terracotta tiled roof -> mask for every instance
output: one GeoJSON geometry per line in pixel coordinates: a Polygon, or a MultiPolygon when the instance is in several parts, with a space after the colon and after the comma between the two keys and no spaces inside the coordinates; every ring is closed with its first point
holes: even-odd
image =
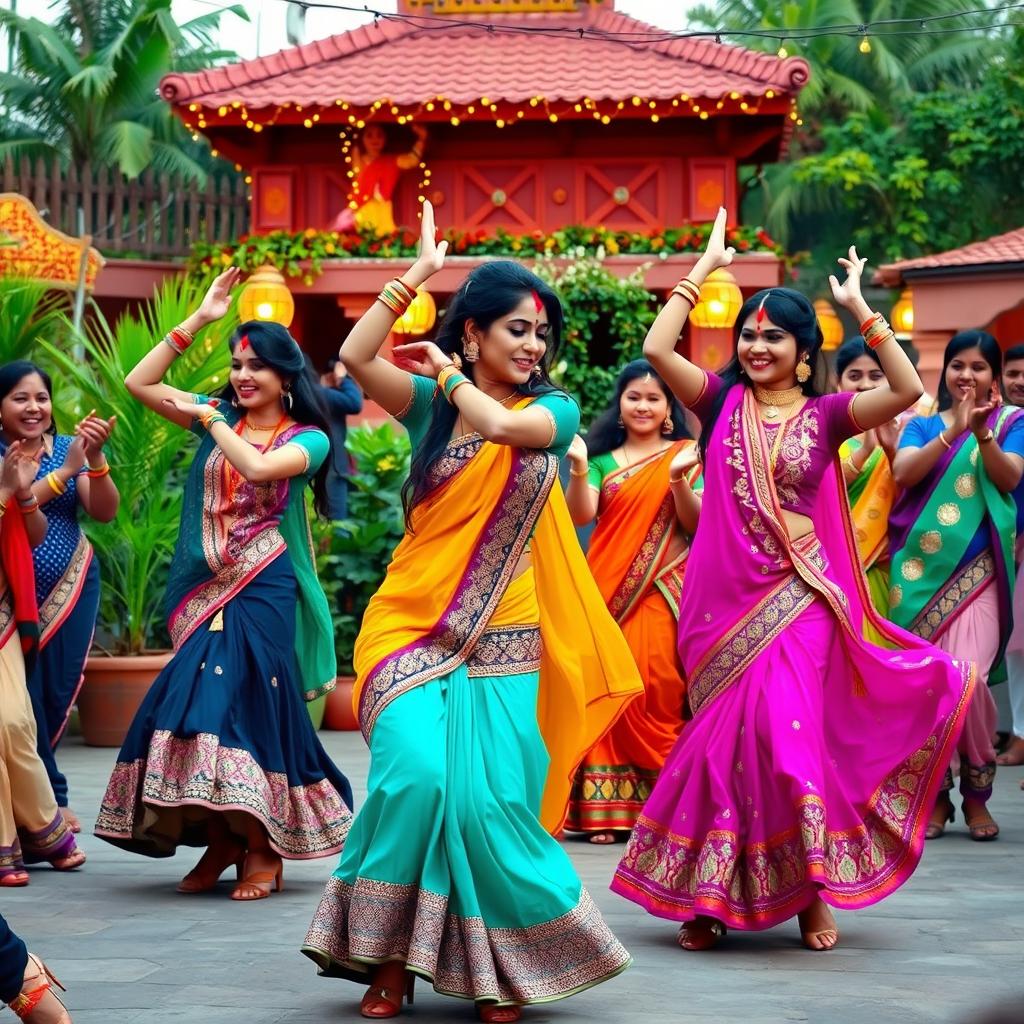
{"type": "MultiPolygon", "coordinates": [[[[653,99],[670,99],[684,93],[694,98],[720,98],[732,92],[760,96],[770,89],[781,95],[796,95],[809,78],[809,67],[801,58],[785,58],[706,40],[679,38],[661,42],[632,42],[594,37],[602,33],[644,33],[658,30],[610,9],[587,20],[584,39],[576,33],[537,36],[489,32],[482,26],[458,25],[439,31],[389,19],[265,57],[190,74],[168,74],[160,85],[164,99],[174,104],[195,103],[208,108],[240,101],[252,110],[292,103],[306,107],[332,105],[340,98],[359,108],[384,98],[398,105],[420,104],[426,96],[441,96],[461,105],[483,97],[519,104],[537,94],[556,101],[619,99],[636,94],[653,99]]],[[[552,26],[571,27],[572,21],[552,21],[552,26]]],[[[536,20],[523,23],[540,27],[536,20]]]]}
{"type": "Polygon", "coordinates": [[[961,267],[1011,263],[1024,263],[1024,227],[980,241],[974,242],[959,248],[940,253],[897,262],[880,267],[877,275],[884,283],[897,282],[905,271],[953,269],[961,267]]]}

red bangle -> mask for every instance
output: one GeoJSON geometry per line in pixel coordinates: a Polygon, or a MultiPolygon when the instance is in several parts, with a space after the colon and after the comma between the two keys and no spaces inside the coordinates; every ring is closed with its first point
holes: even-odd
{"type": "Polygon", "coordinates": [[[867,329],[875,322],[881,318],[881,314],[875,313],[860,325],[860,333],[864,334],[867,329]]]}

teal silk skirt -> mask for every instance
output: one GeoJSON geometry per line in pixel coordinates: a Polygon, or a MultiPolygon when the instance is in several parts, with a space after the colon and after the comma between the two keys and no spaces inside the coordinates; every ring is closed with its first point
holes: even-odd
{"type": "Polygon", "coordinates": [[[566,997],[616,975],[629,965],[630,956],[610,931],[559,844],[537,820],[549,759],[536,720],[538,672],[496,676],[470,675],[464,665],[397,698],[379,715],[370,737],[371,759],[367,799],[354,821],[339,864],[325,890],[302,949],[326,975],[368,983],[373,964],[403,960],[410,971],[430,981],[438,993],[482,1001],[526,1004],[566,997]]]}

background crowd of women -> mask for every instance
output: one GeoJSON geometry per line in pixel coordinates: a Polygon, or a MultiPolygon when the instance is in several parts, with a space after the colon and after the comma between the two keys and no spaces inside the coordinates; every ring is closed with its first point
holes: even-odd
{"type": "MultiPolygon", "coordinates": [[[[408,531],[365,618],[356,651],[358,711],[372,753],[368,800],[353,821],[350,785],[323,750],[301,704],[329,687],[334,672],[330,617],[308,552],[305,490],[325,513],[330,426],[297,343],[276,325],[244,324],[233,337],[230,385],[216,398],[178,392],[161,378],[203,327],[226,313],[238,272],[221,274],[196,314],[158,343],[126,380],[131,395],[201,438],[188,481],[166,605],[176,652],[135,718],[103,798],[96,834],[129,851],[167,857],[181,844],[205,849],[178,892],[212,891],[226,867],[237,866],[236,900],[263,899],[282,886],[282,859],[341,854],[303,947],[324,973],[367,983],[364,1016],[394,1017],[417,975],[444,993],[474,1000],[484,1021],[516,1021],[524,1004],[560,998],[616,975],[630,963],[553,837],[566,828],[600,844],[630,839],[612,887],[654,914],[682,922],[679,944],[694,951],[716,945],[728,928],[765,928],[797,915],[808,948],[831,949],[840,939],[828,906],[863,907],[895,890],[952,818],[955,774],[972,839],[999,835],[986,806],[995,772],[996,710],[987,684],[1010,675],[1014,730],[1002,763],[1024,764],[1024,629],[1012,630],[1024,430],[1024,349],[1003,353],[990,334],[964,331],[946,349],[936,413],[913,415],[921,386],[910,362],[859,292],[863,263],[852,249],[833,292],[863,327],[837,354],[832,395],[813,309],[799,293],[775,288],[749,298],[737,319],[737,354],[721,375],[708,374],[673,351],[704,276],[731,260],[721,216],[706,253],[659,314],[640,359],[623,368],[608,407],[580,438],[577,407],[547,376],[562,325],[558,298],[528,270],[501,260],[476,269],[455,294],[436,340],[399,347],[395,364],[378,355],[394,320],[444,259],[426,203],[420,260],[389,286],[344,342],[341,358],[362,389],[408,428],[415,453],[405,496],[408,531]],[[594,524],[586,564],[570,526],[594,524]],[[839,661],[843,684],[824,702],[825,677],[839,661]],[[685,405],[703,426],[699,443],[689,435],[685,405]],[[565,495],[555,483],[560,458],[569,461],[565,495]]],[[[54,430],[51,379],[31,362],[0,367],[3,604],[0,608],[0,886],[27,885],[29,862],[69,871],[85,862],[56,751],[79,687],[96,620],[100,577],[77,513],[109,522],[119,498],[102,449],[116,422],[91,412],[66,436],[54,430]]],[[[50,976],[0,920],[0,937],[19,965],[1,993],[28,1020],[49,1020],[50,976]]]]}

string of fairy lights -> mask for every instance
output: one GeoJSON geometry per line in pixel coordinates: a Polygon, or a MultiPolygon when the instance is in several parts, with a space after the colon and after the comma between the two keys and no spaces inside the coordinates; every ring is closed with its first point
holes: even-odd
{"type": "MultiPolygon", "coordinates": [[[[448,123],[451,127],[487,121],[501,131],[521,123],[587,117],[606,127],[618,119],[645,119],[654,125],[667,118],[691,116],[705,121],[717,115],[756,116],[765,113],[784,113],[790,126],[802,126],[795,98],[773,87],[756,94],[731,91],[717,98],[695,97],[687,93],[655,97],[635,95],[625,99],[586,97],[574,100],[535,95],[516,102],[482,96],[470,101],[458,101],[440,94],[412,104],[399,104],[383,97],[367,105],[342,98],[308,107],[290,101],[253,111],[242,99],[219,104],[215,111],[193,101],[183,121],[196,141],[210,127],[242,126],[256,135],[282,121],[309,129],[323,123],[342,124],[339,136],[347,179],[356,179],[353,147],[358,133],[374,120],[402,126],[414,123],[448,123]]],[[[721,44],[726,40],[778,41],[778,57],[784,59],[801,43],[829,36],[859,39],[858,48],[862,54],[872,53],[871,39],[924,34],[934,36],[995,29],[1021,23],[991,19],[1024,11],[1024,0],[914,18],[888,18],[865,22],[789,29],[727,28],[674,31],[646,27],[625,31],[610,30],[589,23],[563,26],[549,20],[542,24],[454,17],[451,13],[397,12],[322,0],[278,0],[282,3],[372,16],[374,26],[384,22],[404,23],[420,32],[478,31],[493,34],[577,39],[584,46],[589,39],[639,45],[689,39],[721,44]]],[[[424,158],[420,160],[419,202],[424,201],[431,182],[431,172],[424,158]]],[[[451,11],[453,4],[434,1],[431,9],[451,11]]]]}

